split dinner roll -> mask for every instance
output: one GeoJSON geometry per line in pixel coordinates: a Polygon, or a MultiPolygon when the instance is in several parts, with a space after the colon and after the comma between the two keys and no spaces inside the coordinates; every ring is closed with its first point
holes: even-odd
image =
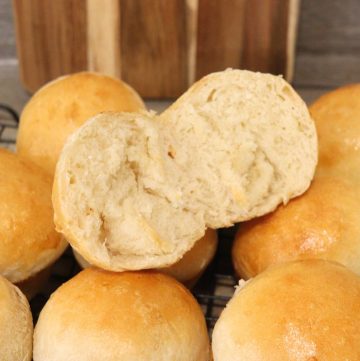
{"type": "Polygon", "coordinates": [[[317,129],[319,142],[319,164],[317,170],[317,174],[325,174],[340,175],[347,179],[353,180],[358,183],[360,182],[360,84],[354,84],[345,86],[322,96],[311,105],[310,110],[311,114],[315,121],[317,129]]]}
{"type": "Polygon", "coordinates": [[[34,334],[34,361],[112,361],[116,360],[137,361],[209,361],[209,341],[204,317],[199,306],[189,291],[175,280],[163,274],[149,271],[113,273],[93,268],[88,268],[60,287],[51,297],[41,312],[34,334]]]}
{"type": "Polygon", "coordinates": [[[0,353],[2,361],[32,361],[32,356],[33,326],[32,317],[27,299],[18,288],[1,276],[0,277],[0,353]]]}
{"type": "MultiPolygon", "coordinates": [[[[216,231],[211,229],[207,229],[204,236],[195,243],[194,247],[185,254],[183,258],[173,265],[165,268],[157,269],[161,272],[170,275],[186,286],[190,288],[194,286],[212,260],[215,254],[217,248],[218,240],[216,231]]],[[[74,251],[75,257],[81,267],[86,268],[91,265],[78,253],[74,251]]]]}
{"type": "MultiPolygon", "coordinates": [[[[51,200],[52,181],[50,176],[39,167],[4,149],[0,149],[0,232],[1,236],[0,247],[0,274],[14,283],[21,283],[26,289],[26,281],[32,282],[33,277],[38,275],[54,262],[63,252],[67,245],[62,236],[56,232],[53,220],[53,211],[51,200]]],[[[32,293],[31,288],[27,291],[32,293]]]]}
{"type": "Polygon", "coordinates": [[[69,138],[60,156],[54,181],[53,202],[57,229],[64,234],[74,248],[90,263],[102,268],[115,271],[165,267],[178,261],[204,234],[206,228],[216,229],[268,213],[307,189],[313,176],[317,159],[317,141],[315,127],[305,104],[286,81],[276,76],[237,70],[230,70],[208,75],[194,85],[164,113],[159,116],[153,113],[103,113],[91,119],[69,138]]]}
{"type": "Polygon", "coordinates": [[[356,361],[360,359],[360,277],[338,264],[321,260],[305,260],[273,267],[246,283],[244,287],[236,291],[234,296],[222,313],[214,328],[212,342],[214,361],[309,361],[316,360],[337,361],[341,360],[356,361]]]}
{"type": "Polygon", "coordinates": [[[17,143],[17,152],[25,158],[35,163],[53,176],[60,152],[68,136],[84,123],[87,119],[98,113],[106,111],[135,111],[144,109],[144,105],[138,94],[128,85],[124,82],[114,78],[91,72],[81,72],[61,77],[49,83],[36,92],[25,107],[21,115],[17,143]]]}
{"type": "Polygon", "coordinates": [[[232,256],[235,269],[239,276],[246,279],[257,275],[271,265],[289,261],[303,259],[318,258],[336,261],[343,264],[354,272],[360,275],[360,187],[355,187],[343,179],[332,177],[316,177],[308,191],[300,197],[293,200],[285,207],[281,206],[273,213],[258,219],[240,225],[233,244],[232,256]]]}

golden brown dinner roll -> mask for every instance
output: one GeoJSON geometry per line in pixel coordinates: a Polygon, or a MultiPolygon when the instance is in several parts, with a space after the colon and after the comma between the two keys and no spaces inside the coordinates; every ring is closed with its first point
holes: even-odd
{"type": "Polygon", "coordinates": [[[319,161],[317,173],[322,174],[324,173],[329,174],[340,175],[345,178],[352,179],[359,183],[360,179],[360,84],[346,85],[322,96],[311,105],[310,110],[311,114],[314,119],[316,124],[319,142],[319,161]]]}
{"type": "Polygon", "coordinates": [[[160,273],[150,271],[114,273],[93,268],[88,268],[63,285],[53,294],[41,313],[34,333],[34,361],[112,361],[116,360],[139,361],[209,361],[209,341],[204,317],[199,306],[189,291],[174,279],[160,273]]]}
{"type": "Polygon", "coordinates": [[[0,277],[0,357],[1,361],[30,361],[32,358],[32,344],[33,328],[32,317],[27,299],[18,288],[1,276],[0,277]]]}
{"type": "Polygon", "coordinates": [[[26,282],[51,265],[63,252],[67,244],[60,234],[56,232],[53,220],[53,211],[51,201],[51,194],[52,182],[49,175],[37,166],[4,149],[0,149],[0,232],[1,236],[0,247],[0,274],[14,283],[22,282],[26,290],[26,282]]]}
{"type": "Polygon", "coordinates": [[[273,267],[251,280],[238,290],[221,315],[214,328],[212,343],[214,361],[335,361],[345,360],[352,361],[360,360],[360,277],[338,264],[321,260],[304,260],[273,267]]]}
{"type": "MultiPolygon", "coordinates": [[[[186,253],[182,259],[173,265],[165,268],[157,269],[159,271],[172,276],[185,285],[190,288],[193,287],[213,258],[215,254],[218,242],[216,230],[207,229],[204,236],[199,240],[191,250],[186,253]]],[[[86,268],[91,265],[77,252],[73,250],[76,259],[82,268],[86,268]]]]}
{"type": "Polygon", "coordinates": [[[144,105],[138,94],[126,83],[111,77],[90,72],[82,72],[61,77],[49,83],[36,92],[25,107],[21,116],[17,144],[17,152],[27,159],[35,163],[52,175],[54,172],[56,163],[61,150],[68,136],[84,123],[87,119],[102,111],[134,111],[144,109],[144,105]]]}
{"type": "Polygon", "coordinates": [[[263,271],[270,265],[299,259],[318,258],[336,261],[343,264],[356,273],[360,275],[360,187],[355,187],[340,178],[320,176],[315,179],[307,192],[300,197],[293,200],[286,206],[281,206],[272,214],[241,224],[235,238],[232,253],[233,261],[235,269],[240,276],[244,278],[252,277],[263,271]]]}

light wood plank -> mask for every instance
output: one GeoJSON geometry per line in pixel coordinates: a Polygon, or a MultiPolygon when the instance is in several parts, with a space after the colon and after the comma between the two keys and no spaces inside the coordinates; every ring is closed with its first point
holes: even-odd
{"type": "Polygon", "coordinates": [[[105,4],[103,0],[87,0],[87,32],[88,42],[87,52],[88,70],[97,71],[109,75],[117,77],[121,77],[120,32],[120,4],[119,0],[107,0],[105,4]]]}
{"type": "Polygon", "coordinates": [[[188,67],[187,76],[188,74],[187,82],[188,87],[195,81],[196,75],[196,67],[197,45],[197,36],[198,18],[199,0],[186,0],[186,21],[187,29],[186,27],[187,35],[187,50],[188,67]]]}

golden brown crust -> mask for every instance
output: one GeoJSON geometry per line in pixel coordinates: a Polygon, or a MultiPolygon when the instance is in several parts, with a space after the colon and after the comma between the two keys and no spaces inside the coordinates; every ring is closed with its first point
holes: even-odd
{"type": "Polygon", "coordinates": [[[0,350],[1,360],[8,361],[30,361],[32,358],[32,342],[33,328],[32,317],[29,305],[25,297],[16,286],[13,285],[4,278],[0,276],[0,350]]]}
{"type": "Polygon", "coordinates": [[[360,96],[360,84],[351,84],[337,89],[322,96],[311,105],[310,112],[315,122],[317,130],[319,142],[319,161],[317,173],[339,175],[347,179],[354,179],[357,183],[360,179],[360,96]]]}
{"type": "Polygon", "coordinates": [[[173,279],[163,274],[149,271],[145,272],[133,272],[113,273],[89,267],[58,289],[52,296],[41,313],[34,336],[34,361],[71,360],[85,361],[94,360],[110,361],[115,359],[133,361],[166,361],[170,360],[209,361],[209,344],[205,322],[200,308],[190,293],[180,284],[173,279]]]}
{"type": "Polygon", "coordinates": [[[320,258],[336,261],[345,265],[354,272],[360,274],[360,212],[358,211],[360,202],[360,189],[353,186],[338,178],[322,177],[318,176],[313,182],[307,193],[293,200],[286,206],[281,206],[271,214],[240,225],[233,247],[232,254],[234,266],[238,275],[244,278],[252,277],[263,271],[271,265],[299,259],[320,258]]]}
{"type": "Polygon", "coordinates": [[[17,144],[17,152],[24,157],[40,166],[50,174],[54,173],[57,160],[61,150],[68,136],[78,128],[88,119],[98,113],[105,111],[134,111],[144,109],[143,101],[133,89],[125,83],[117,79],[111,77],[89,72],[82,72],[62,77],[48,84],[42,88],[33,96],[24,109],[21,116],[17,144]]]}
{"type": "Polygon", "coordinates": [[[56,232],[53,220],[53,209],[51,203],[51,179],[45,172],[35,165],[25,161],[16,155],[6,150],[0,149],[0,232],[2,240],[0,244],[0,273],[13,282],[20,282],[32,276],[52,263],[61,255],[67,245],[60,234],[56,232]]]}
{"type": "Polygon", "coordinates": [[[214,361],[272,361],[295,360],[299,361],[322,360],[330,361],[349,360],[360,360],[360,278],[339,264],[318,260],[305,260],[286,264],[270,268],[252,280],[237,292],[225,309],[215,327],[213,335],[214,361]]]}
{"type": "Polygon", "coordinates": [[[203,237],[195,243],[194,247],[187,252],[180,261],[176,262],[174,265],[158,270],[173,277],[185,285],[190,288],[194,286],[197,281],[201,276],[213,258],[216,251],[218,242],[216,230],[207,229],[203,237]]]}

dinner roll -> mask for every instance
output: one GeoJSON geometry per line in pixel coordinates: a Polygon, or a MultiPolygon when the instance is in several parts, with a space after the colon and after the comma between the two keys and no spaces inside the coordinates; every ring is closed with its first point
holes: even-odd
{"type": "Polygon", "coordinates": [[[175,278],[190,288],[194,286],[212,260],[215,254],[217,248],[218,240],[216,231],[211,229],[207,229],[204,236],[199,240],[195,244],[180,260],[173,265],[158,270],[175,278]]]}
{"type": "Polygon", "coordinates": [[[258,219],[240,225],[236,235],[232,253],[235,270],[241,277],[246,278],[252,277],[263,271],[270,265],[299,259],[318,258],[336,261],[343,264],[356,273],[360,275],[360,187],[355,187],[340,178],[320,176],[315,179],[307,192],[300,197],[293,200],[285,207],[281,206],[273,213],[258,219]]]}
{"type": "MultiPolygon", "coordinates": [[[[215,254],[218,242],[216,230],[207,229],[204,236],[195,243],[194,247],[185,254],[183,258],[173,265],[168,267],[158,269],[158,270],[175,278],[191,289],[201,276],[213,258],[215,254]]],[[[83,268],[88,268],[90,265],[79,253],[74,250],[74,255],[79,264],[83,268]]]]}
{"type": "Polygon", "coordinates": [[[223,227],[270,212],[280,203],[284,203],[306,190],[313,176],[317,158],[317,144],[315,128],[305,105],[288,83],[276,76],[237,70],[230,70],[209,75],[198,82],[161,116],[151,113],[103,113],[91,119],[69,138],[59,158],[54,183],[53,201],[57,229],[64,234],[71,244],[88,262],[102,268],[115,271],[165,267],[178,261],[204,235],[205,229],[223,227]]]}
{"type": "Polygon", "coordinates": [[[360,179],[360,84],[354,84],[345,86],[322,96],[310,106],[310,111],[315,121],[317,129],[319,141],[319,164],[316,173],[325,174],[340,175],[345,178],[352,179],[358,183],[360,179]]]}
{"type": "Polygon", "coordinates": [[[340,265],[322,260],[304,260],[273,267],[251,280],[238,290],[221,315],[214,328],[212,342],[214,361],[313,361],[317,360],[336,361],[344,360],[355,361],[360,359],[360,277],[340,265]]]}
{"type": "Polygon", "coordinates": [[[32,344],[33,328],[32,317],[27,299],[18,288],[1,276],[0,277],[0,353],[2,361],[32,361],[32,344]]]}
{"type": "Polygon", "coordinates": [[[0,149],[0,232],[1,236],[0,247],[0,274],[12,282],[17,283],[29,280],[48,267],[60,256],[65,249],[67,244],[59,233],[55,231],[53,220],[53,210],[51,202],[51,196],[52,182],[50,176],[39,167],[4,149],[0,149]]]}
{"type": "Polygon", "coordinates": [[[135,272],[113,273],[93,268],[88,268],[56,290],[41,312],[34,334],[34,361],[92,361],[96,360],[107,361],[121,360],[134,361],[209,361],[209,341],[204,317],[199,306],[189,291],[174,279],[157,272],[135,272]]]}
{"type": "Polygon", "coordinates": [[[82,72],[61,77],[49,83],[36,92],[25,107],[21,115],[17,143],[17,152],[24,157],[40,166],[49,173],[53,175],[60,152],[68,136],[88,119],[98,113],[105,111],[133,111],[144,109],[144,105],[138,94],[128,85],[123,81],[107,76],[90,72],[82,72]]]}

